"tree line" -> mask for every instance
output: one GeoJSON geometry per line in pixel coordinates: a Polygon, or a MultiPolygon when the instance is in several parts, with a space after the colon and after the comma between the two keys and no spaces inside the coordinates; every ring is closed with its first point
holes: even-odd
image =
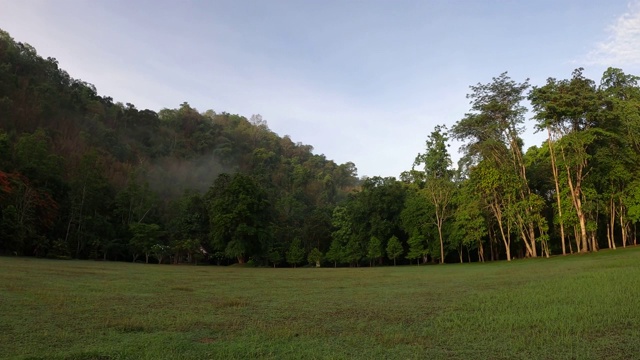
{"type": "Polygon", "coordinates": [[[354,163],[337,164],[314,152],[312,147],[275,134],[258,114],[249,118],[211,110],[200,112],[185,102],[175,109],[145,110],[98,95],[94,85],[70,77],[53,58],[42,59],[30,45],[14,41],[6,32],[0,31],[0,253],[31,256],[157,262],[250,263],[267,266],[329,265],[334,266],[373,266],[382,264],[480,261],[566,254],[636,244],[636,225],[640,218],[640,185],[637,179],[640,150],[640,94],[637,77],[610,67],[597,85],[578,68],[567,80],[549,79],[542,87],[514,81],[505,72],[488,83],[470,86],[470,110],[450,128],[438,124],[427,137],[424,152],[417,155],[412,168],[395,177],[358,178],[354,163]],[[549,137],[544,143],[524,150],[522,136],[527,122],[549,137]],[[449,151],[451,138],[462,141],[462,158],[454,168],[449,151]]]}
{"type": "Polygon", "coordinates": [[[327,258],[335,263],[357,265],[363,258],[379,264],[385,251],[389,262],[400,256],[414,262],[477,261],[534,257],[586,252],[637,244],[637,224],[640,219],[640,142],[640,95],[639,78],[615,68],[607,68],[598,84],[584,76],[580,67],[572,73],[570,78],[561,80],[549,78],[543,86],[531,86],[527,81],[515,82],[505,72],[488,83],[471,86],[468,97],[471,106],[468,112],[449,129],[443,125],[436,126],[426,140],[424,153],[418,154],[411,169],[402,173],[400,178],[368,179],[334,211],[333,219],[335,231],[327,258]],[[547,133],[547,141],[524,150],[522,136],[528,110],[533,114],[530,121],[535,129],[547,133]],[[449,139],[461,141],[463,155],[457,167],[453,168],[449,150],[449,139]],[[396,239],[400,239],[402,250],[394,251],[396,239]],[[525,106],[525,99],[531,104],[531,110],[525,106]]]}

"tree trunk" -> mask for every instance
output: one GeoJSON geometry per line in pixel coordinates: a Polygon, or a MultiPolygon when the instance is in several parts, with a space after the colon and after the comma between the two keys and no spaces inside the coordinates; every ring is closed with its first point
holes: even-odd
{"type": "Polygon", "coordinates": [[[623,204],[621,203],[620,205],[619,218],[622,236],[623,249],[625,246],[626,248],[627,238],[627,229],[626,225],[624,221],[624,213],[623,204]]]}
{"type": "Polygon", "coordinates": [[[494,234],[490,225],[488,228],[489,239],[490,245],[490,258],[492,262],[496,260],[494,245],[495,240],[494,238],[494,234]]]}
{"type": "Polygon", "coordinates": [[[546,258],[549,258],[550,256],[549,240],[547,240],[551,238],[548,235],[543,242],[546,254],[546,258]]]}
{"type": "Polygon", "coordinates": [[[494,215],[496,215],[496,220],[498,221],[498,225],[505,248],[507,259],[507,261],[511,261],[510,244],[510,235],[507,233],[506,235],[503,227],[502,214],[497,204],[492,204],[492,208],[494,208],[494,215]]]}
{"type": "MultiPolygon", "coordinates": [[[[569,165],[565,165],[572,203],[579,221],[580,231],[580,237],[576,239],[577,244],[580,241],[579,252],[588,252],[587,241],[586,218],[582,206],[581,195],[582,197],[581,185],[582,175],[585,165],[583,160],[583,163],[579,164],[576,170],[576,176],[575,185],[571,175],[571,173],[569,165]]],[[[564,151],[563,156],[564,158],[564,151]]]]}
{"type": "Polygon", "coordinates": [[[551,162],[556,192],[556,197],[558,209],[558,215],[560,228],[562,249],[562,255],[566,255],[564,224],[562,213],[561,194],[560,192],[558,170],[556,165],[556,161],[551,139],[551,132],[549,127],[547,125],[548,135],[548,141],[550,152],[551,162]]]}
{"type": "MultiPolygon", "coordinates": [[[[524,243],[526,248],[526,257],[533,257],[533,258],[537,257],[535,242],[531,245],[532,244],[529,244],[527,235],[526,235],[524,230],[521,226],[520,232],[524,243]]],[[[520,222],[524,223],[523,222],[520,218],[519,221],[520,222]]]]}
{"type": "Polygon", "coordinates": [[[443,223],[443,219],[442,217],[438,215],[437,211],[436,210],[437,222],[437,226],[440,244],[440,264],[444,264],[444,253],[443,238],[442,229],[443,223]]]}
{"type": "Polygon", "coordinates": [[[76,258],[79,258],[79,255],[81,247],[81,231],[82,223],[83,209],[85,200],[86,190],[86,184],[83,185],[81,201],[80,205],[80,209],[78,217],[77,238],[76,258]]]}
{"type": "MultiPolygon", "coordinates": [[[[531,191],[529,187],[526,172],[526,168],[520,146],[520,140],[518,136],[516,136],[514,131],[508,131],[509,137],[510,148],[513,155],[513,162],[514,168],[521,181],[519,193],[520,197],[519,201],[527,201],[531,195],[531,191]]],[[[524,213],[527,220],[526,222],[519,214],[517,224],[522,235],[522,239],[527,249],[526,257],[537,257],[536,243],[535,238],[535,225],[533,221],[531,221],[534,210],[531,206],[524,206],[524,213]]]]}
{"type": "Polygon", "coordinates": [[[71,226],[74,216],[73,204],[72,207],[68,224],[65,237],[65,243],[68,247],[68,242],[70,231],[71,226]]]}
{"type": "Polygon", "coordinates": [[[578,203],[580,203],[580,214],[578,215],[580,227],[580,235],[582,244],[581,245],[581,252],[588,252],[588,238],[586,228],[586,217],[584,213],[583,214],[581,206],[581,202],[578,198],[578,203]]]}
{"type": "Polygon", "coordinates": [[[572,243],[570,238],[568,242],[570,253],[571,254],[573,254],[573,248],[572,243]]]}
{"type": "Polygon", "coordinates": [[[612,196],[610,200],[610,220],[608,226],[608,233],[607,233],[609,244],[609,248],[611,248],[615,249],[615,239],[614,235],[615,221],[615,213],[616,211],[613,196],[612,196]]]}

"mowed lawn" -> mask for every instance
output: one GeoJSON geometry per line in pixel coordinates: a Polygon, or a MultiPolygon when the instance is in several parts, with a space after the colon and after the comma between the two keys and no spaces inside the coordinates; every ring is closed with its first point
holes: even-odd
{"type": "Polygon", "coordinates": [[[31,359],[209,359],[255,358],[278,359],[412,359],[628,359],[640,357],[640,247],[584,255],[480,264],[359,268],[309,268],[287,269],[132,264],[115,262],[61,261],[24,258],[0,257],[0,358],[31,359]]]}

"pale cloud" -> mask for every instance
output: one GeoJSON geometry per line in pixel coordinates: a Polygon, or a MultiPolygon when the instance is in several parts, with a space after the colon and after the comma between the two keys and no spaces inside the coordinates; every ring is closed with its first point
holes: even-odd
{"type": "Polygon", "coordinates": [[[615,66],[621,66],[640,65],[640,24],[640,0],[629,3],[626,12],[619,16],[613,24],[608,27],[607,31],[609,35],[606,40],[596,44],[594,49],[587,54],[585,62],[590,65],[615,66]]]}

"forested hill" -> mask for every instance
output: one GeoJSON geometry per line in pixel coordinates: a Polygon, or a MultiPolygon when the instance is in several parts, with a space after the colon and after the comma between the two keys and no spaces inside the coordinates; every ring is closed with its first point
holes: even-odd
{"type": "Polygon", "coordinates": [[[296,143],[288,136],[281,137],[271,131],[259,115],[249,118],[210,110],[200,112],[184,103],[177,109],[139,110],[132,104],[114,103],[111,98],[98,95],[94,85],[74,78],[59,67],[55,58],[41,58],[31,46],[13,40],[7,32],[0,31],[0,252],[19,255],[80,258],[131,259],[169,255],[191,261],[205,249],[211,258],[244,260],[251,256],[262,262],[269,253],[273,262],[281,262],[290,243],[297,238],[305,248],[326,248],[331,240],[331,218],[334,207],[358,184],[355,164],[339,164],[314,153],[312,146],[296,143]],[[213,224],[237,224],[233,232],[213,224]]]}
{"type": "Polygon", "coordinates": [[[185,103],[178,108],[155,112],[113,102],[111,98],[98,96],[94,86],[72,78],[51,59],[41,59],[29,45],[14,42],[6,32],[0,32],[0,253],[61,258],[95,258],[134,261],[240,263],[247,261],[268,266],[312,264],[347,265],[496,260],[594,251],[637,243],[640,207],[640,78],[611,67],[605,71],[598,85],[577,68],[567,80],[550,78],[541,87],[513,80],[505,73],[469,88],[470,109],[450,128],[438,124],[427,137],[424,152],[415,158],[414,166],[400,175],[400,179],[375,177],[358,181],[354,163],[338,164],[312,152],[312,147],[272,133],[260,116],[245,117],[211,111],[200,113],[185,103]],[[542,131],[549,136],[543,144],[524,150],[522,136],[525,127],[542,131]],[[461,141],[463,157],[455,171],[448,150],[450,137],[461,141]]]}

